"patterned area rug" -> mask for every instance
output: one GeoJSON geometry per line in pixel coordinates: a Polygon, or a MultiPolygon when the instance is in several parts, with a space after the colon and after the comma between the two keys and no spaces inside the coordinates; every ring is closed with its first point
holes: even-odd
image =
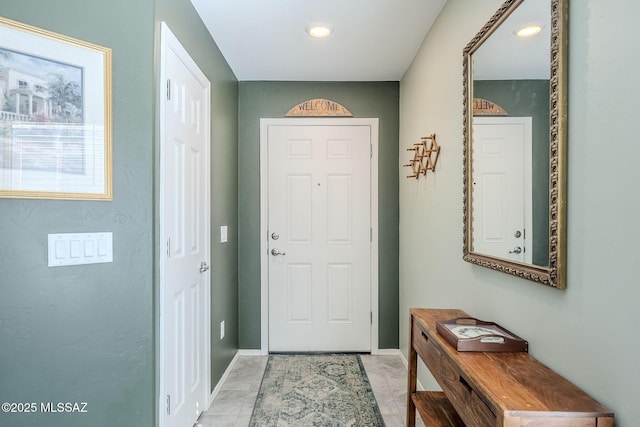
{"type": "Polygon", "coordinates": [[[260,427],[319,426],[333,426],[337,427],[350,426],[384,426],[383,420],[364,369],[360,356],[347,354],[311,355],[270,355],[267,364],[252,416],[250,426],[260,427]]]}

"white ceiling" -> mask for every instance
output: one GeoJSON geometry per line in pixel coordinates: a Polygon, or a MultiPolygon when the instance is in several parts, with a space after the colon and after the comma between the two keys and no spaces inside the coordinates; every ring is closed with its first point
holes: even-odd
{"type": "Polygon", "coordinates": [[[400,81],[433,23],[447,0],[192,0],[193,4],[237,78],[242,81],[400,81]],[[306,34],[305,27],[320,22],[333,26],[334,33],[326,39],[313,39],[306,34]]]}
{"type": "Polygon", "coordinates": [[[473,75],[475,80],[543,79],[550,79],[550,60],[549,47],[551,42],[550,27],[550,19],[551,9],[549,0],[527,0],[522,3],[491,35],[479,48],[473,55],[473,75]],[[515,35],[516,30],[531,24],[541,25],[542,29],[541,33],[531,38],[520,38],[515,35]]]}

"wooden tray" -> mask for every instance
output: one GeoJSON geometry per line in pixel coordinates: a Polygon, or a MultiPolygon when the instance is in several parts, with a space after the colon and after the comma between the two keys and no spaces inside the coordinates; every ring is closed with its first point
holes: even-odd
{"type": "Polygon", "coordinates": [[[458,351],[479,352],[528,352],[528,342],[502,327],[496,323],[484,321],[469,317],[464,317],[445,321],[440,321],[436,322],[436,330],[442,336],[458,351]]]}

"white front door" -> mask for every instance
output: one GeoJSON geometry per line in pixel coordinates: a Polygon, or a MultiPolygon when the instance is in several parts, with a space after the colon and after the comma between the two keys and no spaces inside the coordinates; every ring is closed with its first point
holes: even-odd
{"type": "Polygon", "coordinates": [[[531,247],[532,219],[532,150],[531,117],[473,117],[473,156],[473,251],[515,261],[531,263],[533,251],[531,247]]]}
{"type": "Polygon", "coordinates": [[[267,125],[268,175],[268,338],[270,351],[371,351],[371,345],[371,149],[371,127],[347,125],[302,125],[295,122],[267,125]]]}
{"type": "Polygon", "coordinates": [[[163,427],[190,427],[195,423],[200,413],[207,409],[210,391],[209,382],[209,315],[210,275],[208,268],[210,247],[209,216],[209,137],[210,83],[164,24],[162,28],[161,77],[161,142],[160,159],[161,165],[160,218],[161,251],[160,334],[160,422],[163,427]]]}

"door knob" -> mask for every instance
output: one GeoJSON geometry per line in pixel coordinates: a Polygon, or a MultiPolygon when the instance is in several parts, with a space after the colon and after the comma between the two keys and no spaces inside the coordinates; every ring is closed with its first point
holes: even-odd
{"type": "Polygon", "coordinates": [[[205,262],[201,262],[199,271],[201,272],[199,273],[203,273],[209,270],[210,266],[205,262]]]}
{"type": "Polygon", "coordinates": [[[515,247],[513,251],[509,251],[509,253],[518,254],[520,254],[522,252],[522,248],[520,246],[516,246],[518,247],[515,247]]]}
{"type": "Polygon", "coordinates": [[[286,253],[284,252],[280,252],[280,250],[276,248],[274,248],[271,250],[271,254],[274,256],[282,255],[286,255],[286,253]]]}

